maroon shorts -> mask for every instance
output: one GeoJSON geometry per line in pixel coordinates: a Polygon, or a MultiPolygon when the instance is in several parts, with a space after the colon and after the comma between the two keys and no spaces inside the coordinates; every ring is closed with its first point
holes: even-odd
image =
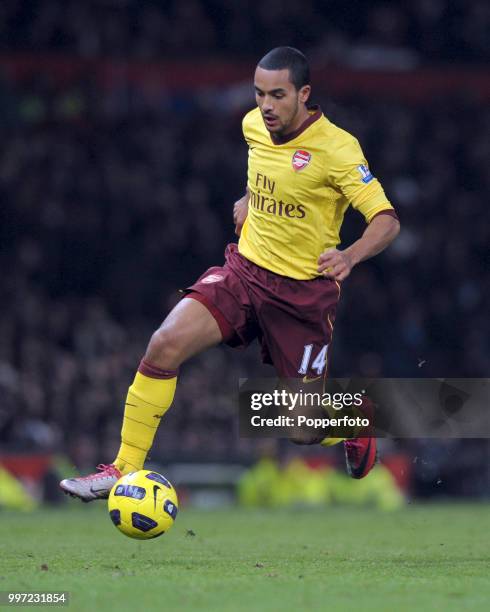
{"type": "Polygon", "coordinates": [[[340,288],[337,282],[321,277],[310,280],[297,280],[276,274],[253,263],[241,255],[236,244],[232,243],[227,246],[225,253],[225,265],[210,268],[191,286],[185,289],[186,295],[202,302],[215,318],[223,334],[223,342],[234,347],[245,347],[256,338],[261,342],[264,363],[274,365],[279,376],[317,378],[325,376],[328,365],[328,357],[340,288]]]}

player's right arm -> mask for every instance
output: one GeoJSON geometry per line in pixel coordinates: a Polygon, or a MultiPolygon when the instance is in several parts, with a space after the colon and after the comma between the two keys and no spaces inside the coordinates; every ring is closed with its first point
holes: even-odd
{"type": "MultiPolygon", "coordinates": [[[[237,236],[241,236],[241,231],[248,214],[248,204],[250,196],[249,190],[247,185],[245,195],[234,203],[233,218],[235,225],[235,232],[237,236]]],[[[242,131],[245,142],[249,148],[249,156],[251,151],[251,141],[257,137],[256,119],[257,113],[260,117],[260,110],[256,107],[244,116],[242,123],[242,131]]],[[[260,122],[262,126],[262,119],[260,122]]]]}
{"type": "Polygon", "coordinates": [[[240,237],[242,227],[244,223],[248,213],[249,190],[247,186],[246,192],[244,196],[234,203],[233,214],[233,220],[235,224],[235,233],[240,237]]]}

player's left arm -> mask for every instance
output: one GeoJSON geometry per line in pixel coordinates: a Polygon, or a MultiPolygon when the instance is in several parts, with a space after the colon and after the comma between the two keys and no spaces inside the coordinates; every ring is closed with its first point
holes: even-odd
{"type": "Polygon", "coordinates": [[[396,217],[382,211],[374,217],[366,228],[361,238],[344,250],[339,250],[335,248],[328,249],[321,254],[318,260],[318,271],[327,277],[337,281],[342,281],[348,276],[355,265],[376,255],[384,250],[395,238],[398,234],[400,229],[400,223],[396,217]]]}
{"type": "Polygon", "coordinates": [[[378,180],[372,175],[358,141],[351,136],[344,133],[338,146],[334,149],[328,164],[327,180],[342,192],[344,196],[364,217],[368,225],[360,239],[347,248],[341,251],[335,248],[329,248],[320,255],[318,261],[318,271],[328,277],[341,282],[348,276],[355,265],[380,253],[392,242],[399,232],[400,226],[397,216],[382,187],[378,180]]]}

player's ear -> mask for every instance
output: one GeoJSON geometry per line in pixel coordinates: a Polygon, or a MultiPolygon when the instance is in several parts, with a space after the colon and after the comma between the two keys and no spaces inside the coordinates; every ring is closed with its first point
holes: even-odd
{"type": "Polygon", "coordinates": [[[301,103],[305,103],[309,98],[311,91],[311,86],[309,85],[305,85],[299,89],[299,100],[301,103]]]}

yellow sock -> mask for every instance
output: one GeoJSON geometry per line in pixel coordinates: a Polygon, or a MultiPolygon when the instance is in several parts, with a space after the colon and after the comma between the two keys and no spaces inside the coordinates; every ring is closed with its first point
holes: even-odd
{"type": "Polygon", "coordinates": [[[347,438],[335,438],[325,437],[320,443],[321,446],[327,447],[335,445],[345,440],[347,438]]]}
{"type": "Polygon", "coordinates": [[[177,377],[175,372],[173,377],[157,378],[150,377],[138,371],[132,384],[129,388],[125,406],[123,423],[121,433],[121,445],[114,464],[123,474],[142,469],[148,452],[152,446],[154,437],[162,417],[171,405],[175,392],[177,377]]]}

